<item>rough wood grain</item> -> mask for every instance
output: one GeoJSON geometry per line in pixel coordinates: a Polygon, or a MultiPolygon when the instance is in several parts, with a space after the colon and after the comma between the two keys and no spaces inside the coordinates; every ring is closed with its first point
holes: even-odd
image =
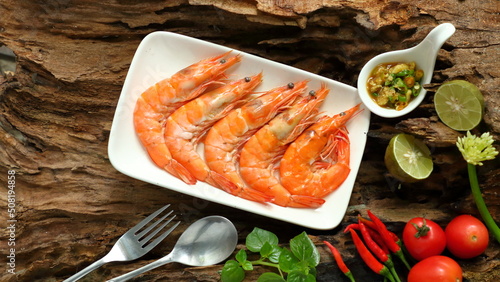
{"type": "MultiPolygon", "coordinates": [[[[284,244],[292,237],[306,230],[321,251],[321,263],[318,269],[318,281],[344,279],[321,242],[325,238],[338,246],[361,281],[382,280],[362,265],[349,240],[341,231],[361,213],[369,209],[380,215],[396,233],[401,232],[405,221],[412,217],[424,215],[443,225],[455,215],[461,213],[477,214],[468,186],[466,168],[453,144],[459,133],[448,129],[438,119],[433,109],[431,93],[414,113],[400,119],[386,120],[373,116],[364,157],[345,219],[339,227],[326,231],[311,230],[190,197],[132,179],[118,172],[111,166],[107,154],[107,142],[115,108],[133,53],[143,37],[153,31],[166,30],[222,44],[322,75],[355,86],[358,73],[364,63],[377,53],[414,46],[436,25],[443,22],[452,22],[458,30],[440,50],[433,79],[435,86],[450,79],[465,79],[477,85],[485,97],[486,110],[483,123],[474,132],[491,131],[497,141],[500,137],[499,89],[500,27],[498,16],[500,9],[496,0],[478,1],[380,1],[208,0],[142,1],[2,0],[0,4],[0,42],[14,51],[17,57],[16,74],[0,77],[0,201],[5,208],[8,200],[5,185],[9,171],[15,171],[16,229],[16,274],[0,273],[1,281],[58,281],[69,276],[105,254],[120,235],[145,216],[167,202],[172,203],[182,216],[184,224],[160,246],[141,260],[132,263],[108,265],[90,274],[84,281],[102,281],[126,272],[166,254],[181,231],[192,221],[205,215],[220,214],[234,221],[240,233],[241,244],[254,225],[275,232],[284,244]],[[383,162],[383,151],[391,136],[398,132],[407,132],[423,139],[432,149],[436,167],[431,178],[416,184],[399,184],[388,175],[383,162]]],[[[173,264],[141,276],[137,281],[218,281],[220,266],[194,268],[173,264]]],[[[500,274],[500,247],[493,241],[483,256],[460,262],[468,281],[494,281],[500,274]]],[[[484,197],[496,220],[500,222],[500,170],[498,160],[487,163],[479,171],[484,197]]],[[[269,268],[258,268],[247,280],[252,281],[269,268]]],[[[0,243],[3,257],[7,249],[7,237],[2,236],[0,243]]]]}

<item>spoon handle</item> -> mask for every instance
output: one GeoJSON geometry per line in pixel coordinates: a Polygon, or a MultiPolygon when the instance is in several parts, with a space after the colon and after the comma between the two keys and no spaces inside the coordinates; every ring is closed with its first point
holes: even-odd
{"type": "Polygon", "coordinates": [[[170,254],[166,256],[153,262],[142,267],[124,274],[118,277],[117,277],[107,281],[110,282],[116,282],[127,281],[127,280],[137,276],[138,275],[153,269],[159,267],[168,263],[173,262],[171,254],[170,254]]]}
{"type": "Polygon", "coordinates": [[[105,257],[102,258],[96,261],[82,270],[70,277],[63,281],[64,282],[73,282],[78,280],[87,274],[94,270],[98,268],[107,262],[105,258],[105,257]]]}
{"type": "Polygon", "coordinates": [[[439,25],[429,32],[429,33],[426,37],[422,42],[429,42],[431,45],[433,50],[439,50],[444,43],[454,34],[456,29],[455,28],[451,23],[444,23],[439,25]]]}

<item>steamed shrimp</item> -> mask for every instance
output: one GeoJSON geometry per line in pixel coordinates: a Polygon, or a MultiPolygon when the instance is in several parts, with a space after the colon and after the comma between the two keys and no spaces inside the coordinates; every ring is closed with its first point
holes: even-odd
{"type": "Polygon", "coordinates": [[[333,116],[324,116],[316,123],[312,125],[301,134],[287,149],[280,163],[280,176],[282,185],[292,194],[297,195],[303,195],[322,198],[338,188],[348,176],[350,171],[349,163],[350,157],[350,147],[348,138],[344,125],[359,111],[359,104],[350,109],[333,116]]]}
{"type": "Polygon", "coordinates": [[[302,81],[295,84],[291,83],[287,85],[275,88],[269,91],[239,108],[232,111],[224,118],[217,122],[208,132],[204,142],[205,149],[205,159],[209,167],[214,171],[224,176],[236,185],[238,188],[230,192],[234,195],[250,200],[260,202],[269,202],[273,197],[257,190],[255,190],[247,186],[241,177],[237,166],[241,147],[256,130],[263,126],[292,103],[295,99],[305,91],[307,85],[307,81],[302,81]]]}
{"type": "Polygon", "coordinates": [[[141,94],[136,103],[134,114],[134,126],[140,140],[154,163],[171,174],[181,179],[188,184],[192,184],[196,183],[196,179],[183,166],[173,159],[164,141],[164,127],[167,117],[174,111],[187,101],[200,95],[210,84],[217,83],[220,79],[224,77],[224,71],[241,60],[240,55],[225,59],[229,52],[224,54],[203,60],[189,66],[181,70],[170,77],[159,82],[149,88],[141,94]]]}
{"type": "Polygon", "coordinates": [[[281,185],[279,178],[275,174],[275,166],[281,157],[285,150],[287,145],[291,142],[308,126],[313,122],[317,115],[319,105],[322,103],[329,91],[323,84],[317,92],[311,91],[308,96],[304,97],[296,102],[287,110],[279,114],[266,125],[257,131],[245,144],[242,149],[240,157],[240,174],[249,187],[267,194],[274,197],[272,203],[283,207],[314,208],[318,207],[324,203],[324,200],[319,198],[299,195],[293,195],[281,185]]]}
{"type": "Polygon", "coordinates": [[[262,81],[262,75],[261,73],[252,77],[246,77],[227,84],[212,91],[206,93],[182,106],[168,117],[165,127],[165,141],[174,159],[184,166],[196,179],[203,181],[229,192],[237,188],[234,184],[218,173],[210,169],[202,157],[196,150],[199,140],[210,128],[213,124],[228,114],[231,110],[247,101],[252,91],[262,81]]]}

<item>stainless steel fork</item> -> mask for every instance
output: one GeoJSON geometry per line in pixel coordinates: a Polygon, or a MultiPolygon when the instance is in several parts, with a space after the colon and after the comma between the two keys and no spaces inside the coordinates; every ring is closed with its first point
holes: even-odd
{"type": "Polygon", "coordinates": [[[64,281],[76,281],[90,272],[108,262],[121,261],[128,261],[136,259],[144,255],[157,245],[166,237],[178,226],[180,222],[178,222],[171,227],[152,241],[151,240],[166,226],[177,216],[175,215],[167,219],[173,212],[172,210],[144,229],[143,229],[146,225],[168,208],[171,205],[166,205],[149,216],[121,236],[112,248],[108,254],[93,263],[64,281]],[[154,230],[153,229],[160,224],[163,223],[159,227],[154,230]]]}

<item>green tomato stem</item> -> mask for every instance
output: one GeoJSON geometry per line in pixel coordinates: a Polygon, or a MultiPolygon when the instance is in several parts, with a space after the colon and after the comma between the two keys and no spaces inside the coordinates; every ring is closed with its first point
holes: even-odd
{"type": "Polygon", "coordinates": [[[500,243],[500,229],[492,217],[490,213],[482,196],[477,176],[476,167],[475,165],[468,163],[468,172],[471,189],[474,200],[483,220],[490,231],[498,242],[500,243]]]}

